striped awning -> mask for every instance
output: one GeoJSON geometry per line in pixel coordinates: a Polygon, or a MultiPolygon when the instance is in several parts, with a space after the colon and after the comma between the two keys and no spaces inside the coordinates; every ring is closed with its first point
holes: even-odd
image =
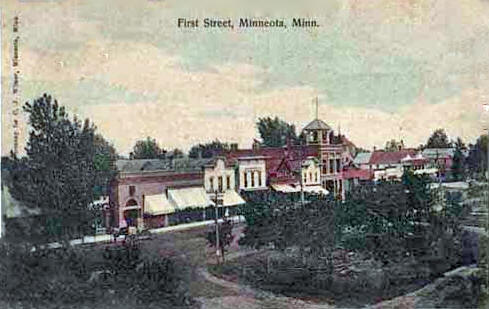
{"type": "Polygon", "coordinates": [[[234,206],[241,205],[246,203],[238,193],[233,190],[228,190],[224,192],[223,197],[223,206],[234,206]]]}
{"type": "Polygon", "coordinates": [[[193,187],[191,188],[172,189],[168,190],[168,198],[170,202],[174,204],[176,208],[182,210],[188,208],[206,208],[215,204],[209,198],[203,187],[193,187]]]}
{"type": "Polygon", "coordinates": [[[144,196],[144,212],[151,215],[163,215],[173,213],[175,212],[175,208],[170,202],[167,198],[165,194],[160,194],[156,195],[144,196]]]}

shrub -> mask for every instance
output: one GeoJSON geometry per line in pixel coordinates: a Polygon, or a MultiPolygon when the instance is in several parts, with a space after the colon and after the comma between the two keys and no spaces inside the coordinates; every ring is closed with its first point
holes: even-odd
{"type": "Polygon", "coordinates": [[[31,304],[42,308],[50,306],[67,307],[71,305],[84,305],[102,302],[109,302],[149,305],[156,303],[163,308],[186,307],[193,304],[186,287],[188,267],[177,259],[145,256],[136,242],[127,242],[123,247],[112,247],[101,252],[97,248],[89,250],[77,248],[46,249],[38,248],[34,251],[27,247],[13,246],[4,244],[0,253],[0,298],[8,303],[21,302],[27,305],[31,304]]]}

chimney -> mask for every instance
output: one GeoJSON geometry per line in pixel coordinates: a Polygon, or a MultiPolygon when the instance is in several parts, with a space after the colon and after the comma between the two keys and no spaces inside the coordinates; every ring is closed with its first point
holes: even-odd
{"type": "Polygon", "coordinates": [[[377,150],[376,146],[373,146],[373,151],[375,152],[377,150]]]}

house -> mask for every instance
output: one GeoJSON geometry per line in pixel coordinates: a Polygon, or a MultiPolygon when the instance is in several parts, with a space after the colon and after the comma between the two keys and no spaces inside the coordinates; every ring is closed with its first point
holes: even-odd
{"type": "Polygon", "coordinates": [[[370,159],[372,155],[372,153],[370,152],[363,152],[356,154],[356,155],[352,163],[354,167],[365,170],[370,170],[370,159]]]}
{"type": "Polygon", "coordinates": [[[374,151],[371,155],[369,162],[369,169],[373,174],[373,179],[377,181],[378,180],[400,180],[404,172],[404,168],[402,160],[408,156],[414,157],[416,154],[416,150],[412,149],[401,149],[401,150],[389,152],[387,151],[374,151]]]}
{"type": "Polygon", "coordinates": [[[346,192],[351,191],[354,187],[359,185],[363,185],[372,181],[374,176],[372,172],[368,169],[364,169],[353,167],[351,167],[343,171],[343,177],[345,184],[345,190],[346,192]]]}
{"type": "Polygon", "coordinates": [[[438,173],[438,169],[435,167],[429,167],[429,160],[419,153],[413,157],[408,154],[406,157],[401,160],[405,171],[409,170],[413,171],[417,175],[428,175],[434,177],[436,177],[438,173]]]}
{"type": "Polygon", "coordinates": [[[438,168],[438,177],[443,179],[447,177],[451,169],[453,163],[453,159],[455,152],[455,148],[428,148],[423,150],[421,154],[429,161],[428,164],[430,168],[438,168]]]}

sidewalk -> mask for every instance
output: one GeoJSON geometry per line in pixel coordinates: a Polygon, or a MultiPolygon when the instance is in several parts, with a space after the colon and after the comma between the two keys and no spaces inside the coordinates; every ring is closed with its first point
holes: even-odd
{"type": "MultiPolygon", "coordinates": [[[[207,221],[202,221],[183,224],[159,228],[151,229],[147,230],[152,234],[159,234],[176,231],[180,231],[193,228],[198,227],[206,226],[215,224],[215,220],[205,220],[207,221]]],[[[100,235],[90,236],[85,236],[81,239],[75,239],[70,241],[71,246],[103,242],[110,242],[114,239],[113,235],[109,234],[104,234],[100,235]]],[[[230,217],[229,219],[236,223],[244,222],[244,216],[236,216],[234,217],[230,217]]],[[[47,248],[59,248],[63,246],[59,243],[55,242],[47,244],[47,248]]],[[[118,241],[122,240],[126,237],[122,235],[117,238],[118,241]]],[[[218,222],[222,222],[223,220],[219,218],[218,222]]]]}

